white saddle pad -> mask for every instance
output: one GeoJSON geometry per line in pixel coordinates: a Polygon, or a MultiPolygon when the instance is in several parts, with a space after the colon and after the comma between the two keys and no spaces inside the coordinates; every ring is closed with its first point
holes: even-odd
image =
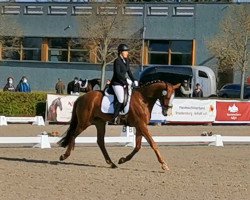
{"type": "MultiPolygon", "coordinates": [[[[105,95],[102,100],[101,109],[102,112],[104,113],[113,114],[114,112],[114,104],[113,106],[114,99],[114,95],[105,95]]],[[[123,115],[127,114],[129,110],[130,101],[131,97],[131,95],[128,96],[128,101],[126,106],[125,106],[124,110],[121,111],[120,114],[123,115]]]]}

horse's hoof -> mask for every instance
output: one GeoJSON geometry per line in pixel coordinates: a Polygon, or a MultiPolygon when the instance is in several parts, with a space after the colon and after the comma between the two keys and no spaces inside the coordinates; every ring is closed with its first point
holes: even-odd
{"type": "Polygon", "coordinates": [[[61,155],[59,158],[60,162],[61,161],[65,160],[64,155],[61,155]]]}
{"type": "Polygon", "coordinates": [[[111,168],[116,169],[114,168],[119,168],[113,163],[111,164],[111,168]]]}
{"type": "Polygon", "coordinates": [[[118,164],[122,164],[126,162],[126,160],[123,156],[121,159],[120,157],[118,164]]]}
{"type": "Polygon", "coordinates": [[[169,171],[170,170],[166,163],[163,163],[162,165],[162,169],[166,171],[169,171]]]}

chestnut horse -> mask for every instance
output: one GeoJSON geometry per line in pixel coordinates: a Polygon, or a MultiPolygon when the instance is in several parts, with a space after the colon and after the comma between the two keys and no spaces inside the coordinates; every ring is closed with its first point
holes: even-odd
{"type": "Polygon", "coordinates": [[[81,83],[80,88],[80,92],[82,92],[86,93],[92,91],[95,86],[98,85],[100,88],[101,80],[102,79],[96,78],[94,79],[88,80],[84,80],[80,79],[81,83]],[[87,85],[84,89],[83,86],[85,85],[86,81],[88,81],[87,85]]]}
{"type": "MultiPolygon", "coordinates": [[[[147,127],[151,117],[151,112],[156,101],[159,98],[162,109],[162,113],[165,117],[171,109],[175,90],[180,87],[180,84],[174,85],[160,81],[144,85],[139,88],[134,89],[131,97],[130,108],[126,118],[126,125],[136,128],[136,146],[130,154],[125,157],[120,158],[118,165],[128,161],[140,150],[141,146],[142,136],[146,139],[155,153],[161,165],[163,170],[169,170],[169,169],[166,163],[163,159],[157,145],[154,141],[147,127]]],[[[113,115],[111,114],[106,114],[101,112],[101,104],[103,96],[103,91],[92,91],[78,98],[74,104],[70,126],[58,143],[61,147],[67,147],[66,153],[60,156],[61,161],[69,157],[72,149],[74,149],[76,137],[89,126],[93,124],[97,129],[97,142],[107,163],[113,168],[117,167],[111,160],[106,150],[104,142],[106,121],[112,121],[113,115]]]]}

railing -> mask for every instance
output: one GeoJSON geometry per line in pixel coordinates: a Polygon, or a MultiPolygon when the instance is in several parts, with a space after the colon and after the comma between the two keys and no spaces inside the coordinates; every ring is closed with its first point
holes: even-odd
{"type": "MultiPolygon", "coordinates": [[[[250,136],[229,136],[213,135],[211,136],[153,136],[154,141],[158,143],[169,144],[177,144],[179,145],[188,143],[194,145],[206,144],[212,146],[223,147],[224,143],[233,144],[250,144],[250,136]]],[[[51,144],[54,145],[62,138],[58,137],[49,137],[45,132],[35,137],[0,137],[0,144],[6,145],[11,144],[22,144],[26,146],[29,144],[34,147],[45,148],[51,148],[51,144]]],[[[122,145],[133,147],[136,145],[135,136],[132,130],[132,127],[126,127],[125,132],[123,129],[121,136],[113,137],[105,137],[105,143],[113,144],[113,145],[117,144],[122,145]]],[[[75,143],[78,144],[96,144],[97,137],[77,137],[75,143]]],[[[147,145],[149,144],[147,142],[143,137],[142,144],[147,145]]]]}

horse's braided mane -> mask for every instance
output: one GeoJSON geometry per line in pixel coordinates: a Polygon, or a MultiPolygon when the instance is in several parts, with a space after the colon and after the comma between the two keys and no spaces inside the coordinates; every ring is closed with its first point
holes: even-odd
{"type": "Polygon", "coordinates": [[[143,84],[138,87],[141,88],[142,88],[150,85],[156,83],[162,83],[160,82],[164,83],[164,81],[160,80],[152,80],[154,81],[150,81],[143,84]]]}

